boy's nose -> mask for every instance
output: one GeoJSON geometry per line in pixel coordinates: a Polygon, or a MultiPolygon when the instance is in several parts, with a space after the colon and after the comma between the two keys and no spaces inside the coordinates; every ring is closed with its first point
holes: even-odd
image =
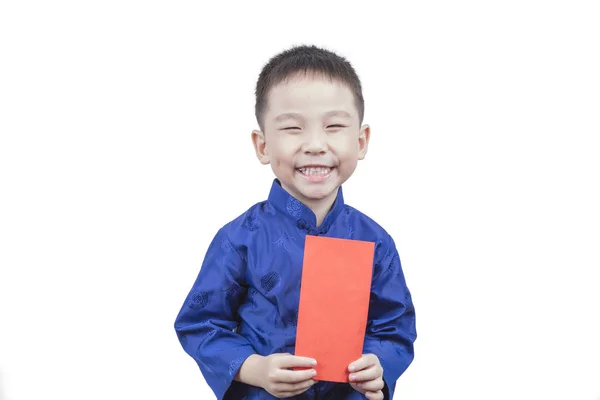
{"type": "Polygon", "coordinates": [[[327,137],[325,132],[317,130],[310,132],[307,136],[307,138],[305,143],[304,148],[305,153],[311,153],[316,154],[323,153],[327,151],[327,137]]]}

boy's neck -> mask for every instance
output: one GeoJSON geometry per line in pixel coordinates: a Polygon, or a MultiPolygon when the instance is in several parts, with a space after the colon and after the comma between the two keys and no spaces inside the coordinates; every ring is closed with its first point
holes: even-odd
{"type": "Polygon", "coordinates": [[[306,204],[312,210],[315,215],[316,219],[316,227],[320,226],[331,209],[335,200],[335,196],[330,199],[329,198],[321,200],[321,201],[314,204],[306,204]]]}

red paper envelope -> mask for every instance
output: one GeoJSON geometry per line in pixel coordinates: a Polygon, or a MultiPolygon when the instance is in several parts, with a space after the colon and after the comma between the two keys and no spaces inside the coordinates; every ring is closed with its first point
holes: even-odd
{"type": "Polygon", "coordinates": [[[374,243],[370,242],[314,236],[306,236],[299,307],[295,355],[315,358],[318,364],[316,368],[317,375],[314,379],[335,382],[348,382],[348,367],[350,363],[360,358],[362,353],[368,313],[374,253],[374,243]]]}

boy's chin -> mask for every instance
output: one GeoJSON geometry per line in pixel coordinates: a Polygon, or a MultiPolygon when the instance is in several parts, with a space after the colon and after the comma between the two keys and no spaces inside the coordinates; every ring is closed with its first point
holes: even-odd
{"type": "Polygon", "coordinates": [[[314,184],[308,183],[302,180],[298,180],[292,179],[288,180],[279,178],[280,181],[285,189],[293,195],[300,196],[299,200],[303,201],[316,202],[328,199],[333,193],[337,194],[337,191],[340,185],[335,182],[330,182],[322,184],[314,184]]]}

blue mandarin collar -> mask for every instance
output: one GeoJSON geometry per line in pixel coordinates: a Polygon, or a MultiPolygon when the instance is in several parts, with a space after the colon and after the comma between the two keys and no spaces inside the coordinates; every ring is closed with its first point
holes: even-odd
{"type": "Polygon", "coordinates": [[[298,228],[306,231],[310,234],[317,235],[326,233],[344,208],[344,202],[342,188],[340,185],[336,198],[332,207],[319,227],[316,226],[316,217],[313,211],[308,207],[289,194],[281,185],[279,179],[274,179],[268,199],[268,202],[276,209],[294,220],[298,228]]]}

